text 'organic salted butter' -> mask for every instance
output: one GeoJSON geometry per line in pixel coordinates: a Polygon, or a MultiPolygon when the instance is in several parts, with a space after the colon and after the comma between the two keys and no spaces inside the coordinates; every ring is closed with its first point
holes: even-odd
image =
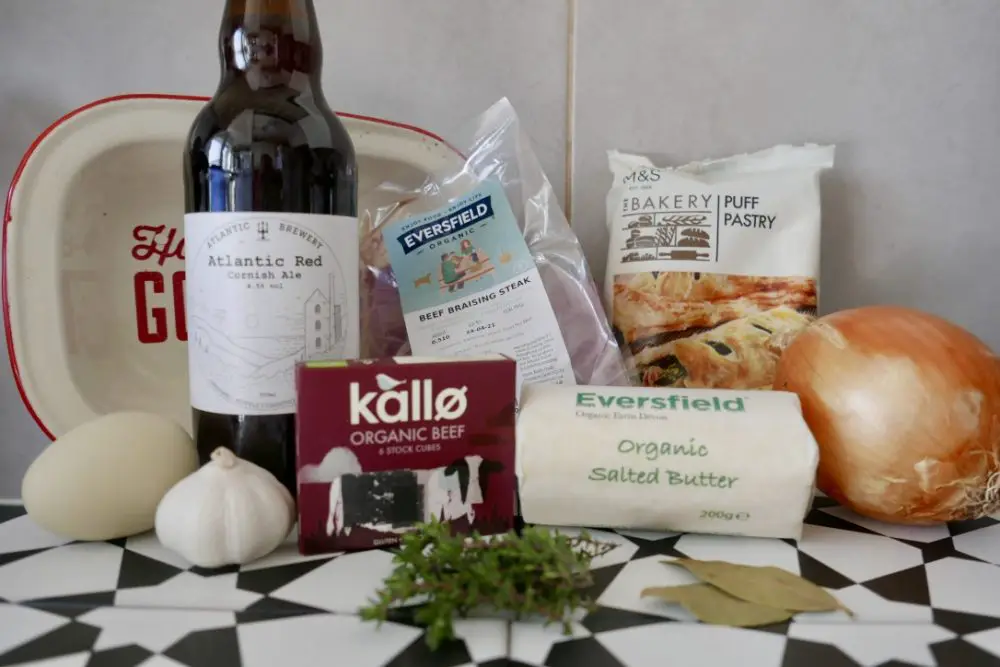
{"type": "Polygon", "coordinates": [[[733,391],[539,385],[524,387],[517,426],[517,456],[521,513],[526,522],[552,525],[681,531],[798,539],[811,502],[819,448],[802,417],[797,395],[786,392],[733,391]]]}

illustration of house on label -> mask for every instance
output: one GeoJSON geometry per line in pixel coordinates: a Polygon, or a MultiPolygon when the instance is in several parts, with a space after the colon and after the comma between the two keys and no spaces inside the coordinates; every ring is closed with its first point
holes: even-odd
{"type": "MultiPolygon", "coordinates": [[[[305,302],[305,313],[304,348],[306,352],[306,358],[314,358],[331,353],[341,341],[343,336],[342,307],[340,303],[332,303],[330,297],[319,289],[315,289],[305,302]]],[[[336,294],[334,282],[335,278],[331,276],[330,294],[336,294]]]]}

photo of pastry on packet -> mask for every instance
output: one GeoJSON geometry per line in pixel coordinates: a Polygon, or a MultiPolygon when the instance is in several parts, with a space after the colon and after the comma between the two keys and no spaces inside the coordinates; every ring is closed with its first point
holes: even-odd
{"type": "Polygon", "coordinates": [[[819,174],[833,165],[834,146],[780,146],[752,154],[693,163],[678,168],[660,167],[644,156],[609,151],[609,165],[615,178],[607,197],[607,219],[610,235],[604,297],[612,328],[628,360],[631,380],[634,385],[699,388],[770,389],[778,358],[792,337],[817,316],[821,220],[819,174]]]}

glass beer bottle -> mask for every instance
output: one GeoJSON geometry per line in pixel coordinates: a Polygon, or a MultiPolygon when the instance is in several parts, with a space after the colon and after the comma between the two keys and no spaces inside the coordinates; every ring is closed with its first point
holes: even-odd
{"type": "Polygon", "coordinates": [[[359,351],[358,250],[356,159],[351,139],[321,93],[321,43],[313,0],[227,0],[219,38],[222,75],[217,91],[193,122],[184,159],[186,202],[185,228],[186,286],[190,387],[194,436],[203,464],[220,445],[272,472],[295,496],[295,365],[304,358],[355,358],[359,351]]]}

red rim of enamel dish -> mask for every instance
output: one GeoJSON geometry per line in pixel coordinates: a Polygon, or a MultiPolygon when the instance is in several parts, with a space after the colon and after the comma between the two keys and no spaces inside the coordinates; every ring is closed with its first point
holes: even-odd
{"type": "MultiPolygon", "coordinates": [[[[36,412],[27,395],[22,382],[20,371],[16,356],[10,319],[10,303],[8,287],[8,264],[6,260],[8,245],[8,230],[12,221],[12,206],[14,195],[27,164],[43,142],[60,126],[78,115],[101,105],[128,100],[167,100],[208,102],[210,98],[202,96],[146,93],[142,94],[125,94],[103,98],[84,105],[68,113],[53,123],[37,136],[22,157],[9,186],[4,213],[2,242],[3,264],[0,279],[5,335],[9,360],[14,380],[22,402],[37,425],[50,440],[54,441],[55,437],[36,412]]],[[[414,132],[425,136],[446,146],[457,154],[462,154],[439,136],[419,127],[375,117],[342,112],[336,112],[338,116],[381,124],[414,132]]]]}

